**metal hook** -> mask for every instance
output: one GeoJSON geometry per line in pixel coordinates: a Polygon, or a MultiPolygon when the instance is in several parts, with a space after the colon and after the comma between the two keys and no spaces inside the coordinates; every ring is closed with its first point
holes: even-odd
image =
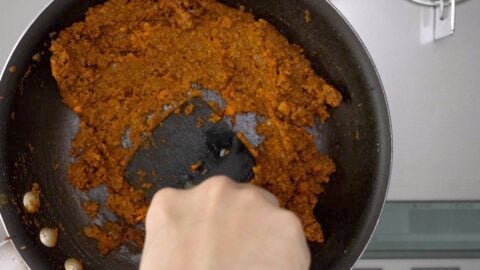
{"type": "Polygon", "coordinates": [[[440,20],[444,20],[445,18],[445,4],[443,0],[441,0],[439,1],[440,15],[440,20]]]}
{"type": "Polygon", "coordinates": [[[463,2],[468,0],[409,0],[409,1],[420,5],[434,7],[434,20],[433,24],[434,40],[437,40],[449,36],[453,34],[455,29],[455,15],[456,5],[463,2]]]}

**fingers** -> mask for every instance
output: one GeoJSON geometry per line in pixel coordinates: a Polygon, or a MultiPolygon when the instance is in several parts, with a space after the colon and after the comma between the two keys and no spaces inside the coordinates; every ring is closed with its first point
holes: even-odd
{"type": "Polygon", "coordinates": [[[259,193],[262,197],[264,199],[271,204],[278,207],[279,205],[279,203],[276,197],[270,192],[262,188],[255,186],[251,184],[238,184],[241,189],[252,190],[255,192],[259,193]]]}
{"type": "MultiPolygon", "coordinates": [[[[300,219],[294,213],[279,207],[276,197],[271,193],[259,187],[249,184],[237,183],[225,176],[217,176],[206,180],[199,185],[191,189],[183,190],[168,188],[163,189],[154,196],[146,219],[146,240],[144,255],[157,258],[159,254],[168,254],[163,258],[172,258],[176,256],[183,262],[185,257],[185,246],[189,247],[189,255],[193,253],[201,254],[201,261],[207,260],[219,265],[216,269],[251,269],[259,265],[265,265],[257,269],[309,269],[310,255],[300,219]],[[262,256],[257,256],[258,248],[262,249],[262,256]],[[275,266],[269,268],[273,261],[275,266]],[[157,251],[160,247],[164,250],[157,251]]],[[[188,270],[193,267],[183,267],[188,270]]],[[[164,269],[173,269],[171,266],[164,269]]]]}
{"type": "Polygon", "coordinates": [[[246,191],[244,190],[250,190],[254,193],[258,193],[265,200],[269,203],[275,206],[279,206],[277,198],[271,193],[263,188],[246,183],[239,183],[235,182],[227,176],[215,176],[206,180],[200,185],[198,187],[199,189],[204,188],[233,189],[246,191]]]}
{"type": "Polygon", "coordinates": [[[182,205],[186,204],[190,207],[196,208],[201,206],[197,202],[213,204],[215,205],[219,202],[226,202],[226,200],[232,201],[234,197],[240,201],[247,201],[256,204],[263,202],[275,207],[279,206],[277,198],[271,193],[264,189],[251,184],[241,183],[237,183],[225,176],[215,176],[206,180],[196,187],[186,190],[170,188],[164,188],[158,191],[153,197],[146,219],[146,227],[160,220],[167,220],[175,218],[181,218],[182,214],[182,205]]]}

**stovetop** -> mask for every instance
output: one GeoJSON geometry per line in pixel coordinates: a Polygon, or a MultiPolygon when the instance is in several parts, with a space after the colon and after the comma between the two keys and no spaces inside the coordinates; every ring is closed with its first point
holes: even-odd
{"type": "MultiPolygon", "coordinates": [[[[353,26],[371,54],[383,81],[390,109],[393,132],[393,165],[388,201],[480,201],[480,104],[480,0],[471,0],[457,5],[456,30],[452,36],[433,42],[433,9],[419,6],[406,0],[387,1],[383,0],[330,0],[353,26]]],[[[27,27],[51,0],[0,1],[0,67],[3,67],[12,49],[27,27]]],[[[0,227],[0,262],[7,262],[6,269],[25,269],[9,241],[1,242],[5,237],[4,231],[0,227]]]]}

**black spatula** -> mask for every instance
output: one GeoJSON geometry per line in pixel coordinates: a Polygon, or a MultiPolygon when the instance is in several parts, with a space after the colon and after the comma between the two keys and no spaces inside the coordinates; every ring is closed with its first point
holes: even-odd
{"type": "Polygon", "coordinates": [[[187,188],[198,184],[207,178],[216,175],[226,175],[239,182],[245,182],[252,178],[253,174],[254,159],[246,147],[236,136],[232,129],[231,124],[226,118],[214,123],[209,121],[213,111],[206,101],[196,97],[192,102],[195,110],[188,116],[182,113],[169,116],[161,125],[154,130],[152,137],[152,143],[147,147],[140,148],[133,157],[127,168],[125,175],[132,185],[139,187],[145,182],[151,184],[152,188],[147,191],[147,197],[153,196],[154,192],[164,187],[187,188]],[[198,121],[203,121],[203,125],[199,126],[198,121]]]}

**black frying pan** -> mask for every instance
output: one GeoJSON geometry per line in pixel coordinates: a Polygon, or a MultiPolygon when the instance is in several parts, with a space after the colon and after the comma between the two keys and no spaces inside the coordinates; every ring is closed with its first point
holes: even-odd
{"type": "MultiPolygon", "coordinates": [[[[78,120],[75,115],[62,101],[51,73],[48,59],[49,33],[61,30],[84,17],[87,8],[103,1],[56,0],[38,17],[22,38],[6,66],[16,66],[16,72],[5,71],[0,80],[0,134],[0,212],[13,242],[32,270],[47,269],[63,269],[63,261],[69,257],[76,257],[82,260],[87,269],[135,269],[139,261],[139,252],[132,249],[121,249],[105,257],[99,255],[94,241],[86,238],[81,232],[88,220],[81,209],[82,194],[70,186],[66,177],[66,170],[69,159],[69,144],[77,129],[78,120]],[[36,215],[26,215],[21,206],[22,195],[31,187],[32,182],[38,182],[42,188],[42,211],[36,215]],[[57,248],[50,249],[42,246],[38,239],[39,227],[58,225],[62,228],[57,248]],[[33,55],[42,51],[47,52],[39,63],[31,60],[33,55]],[[58,170],[52,169],[57,162],[60,166],[58,170]]],[[[377,222],[386,196],[391,160],[391,137],[388,110],[380,79],[366,50],[349,25],[328,2],[320,0],[244,0],[240,1],[222,1],[235,7],[241,4],[258,17],[264,18],[272,24],[293,43],[301,45],[316,71],[343,92],[344,100],[340,107],[331,111],[331,117],[326,123],[316,127],[320,138],[318,143],[322,151],[332,157],[337,165],[337,171],[321,196],[314,213],[325,229],[326,243],[311,243],[312,269],[349,269],[364,250],[377,222]],[[309,24],[304,21],[304,10],[309,10],[312,20],[309,24]]]]}

